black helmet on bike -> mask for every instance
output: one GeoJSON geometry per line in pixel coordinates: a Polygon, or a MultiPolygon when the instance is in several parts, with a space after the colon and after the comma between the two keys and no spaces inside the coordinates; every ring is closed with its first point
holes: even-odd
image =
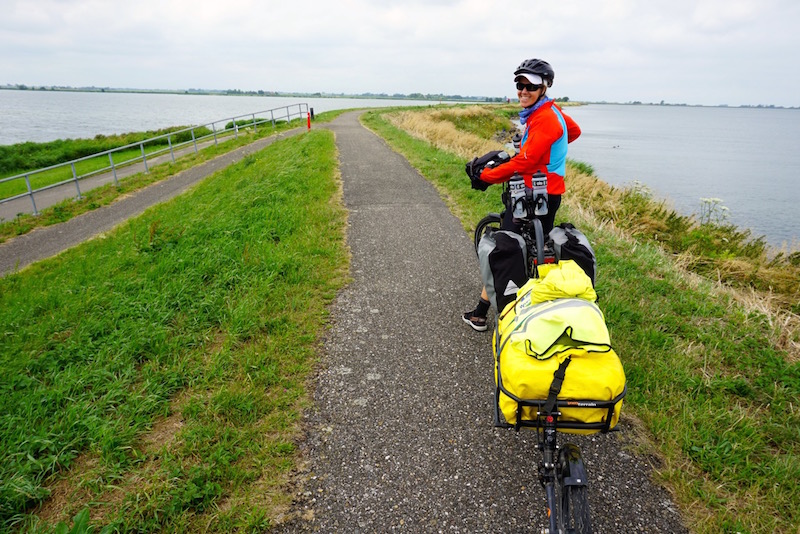
{"type": "Polygon", "coordinates": [[[540,77],[545,83],[546,81],[548,87],[552,87],[554,79],[554,71],[550,64],[543,60],[534,58],[524,60],[514,72],[515,77],[515,81],[521,76],[528,74],[532,74],[540,77]]]}

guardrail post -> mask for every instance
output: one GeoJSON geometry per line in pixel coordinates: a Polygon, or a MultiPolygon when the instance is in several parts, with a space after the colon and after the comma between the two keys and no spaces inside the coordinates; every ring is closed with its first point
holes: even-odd
{"type": "Polygon", "coordinates": [[[38,216],[38,212],[32,188],[30,183],[29,176],[30,175],[26,174],[25,179],[29,195],[32,203],[34,214],[34,215],[38,216]]]}
{"type": "Polygon", "coordinates": [[[140,147],[143,161],[145,168],[145,173],[149,173],[149,170],[145,152],[144,148],[143,143],[140,143],[140,147]]]}
{"type": "Polygon", "coordinates": [[[82,195],[80,190],[79,183],[76,171],[74,162],[72,162],[71,165],[72,172],[76,187],[79,199],[82,199],[82,195]]]}
{"type": "Polygon", "coordinates": [[[275,117],[274,119],[274,114],[273,110],[270,110],[271,120],[273,128],[277,127],[276,126],[275,117]]]}
{"type": "Polygon", "coordinates": [[[213,123],[211,123],[212,127],[212,131],[213,133],[215,146],[218,146],[217,132],[216,131],[215,124],[213,123]]]}
{"type": "Polygon", "coordinates": [[[194,128],[191,129],[192,140],[194,145],[196,155],[198,152],[198,148],[196,139],[195,134],[194,128]]]}
{"type": "Polygon", "coordinates": [[[113,174],[114,182],[115,186],[119,186],[118,181],[116,170],[113,159],[112,155],[113,154],[109,152],[108,157],[109,155],[110,166],[112,170],[113,174]]]}
{"type": "Polygon", "coordinates": [[[234,131],[235,133],[235,139],[238,139],[238,125],[236,122],[235,117],[233,120],[234,131]]]}
{"type": "Polygon", "coordinates": [[[172,161],[174,164],[175,162],[175,157],[173,147],[171,141],[171,135],[168,135],[168,143],[171,155],[172,161]]]}
{"type": "Polygon", "coordinates": [[[253,116],[253,122],[254,134],[257,133],[257,128],[256,117],[254,113],[253,116]]]}

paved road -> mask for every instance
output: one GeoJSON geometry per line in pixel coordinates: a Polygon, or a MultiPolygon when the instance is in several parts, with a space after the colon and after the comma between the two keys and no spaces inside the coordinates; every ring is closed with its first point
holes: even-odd
{"type": "MultiPolygon", "coordinates": [[[[302,448],[307,465],[297,478],[296,502],[281,532],[539,532],[543,526],[543,493],[537,478],[538,453],[533,433],[495,429],[492,425],[493,385],[490,333],[475,333],[460,320],[459,313],[473,305],[480,289],[478,267],[471,241],[433,187],[380,139],[359,124],[356,113],[346,113],[331,123],[339,149],[345,204],[349,211],[348,241],[352,254],[352,283],[340,293],[332,309],[332,326],[323,344],[323,365],[316,380],[313,408],[306,416],[307,436],[302,448]]],[[[631,434],[572,438],[584,451],[591,479],[590,496],[597,533],[625,532],[674,533],[686,532],[667,492],[649,482],[650,464],[624,447],[631,434]]]]}
{"type": "MultiPolygon", "coordinates": [[[[480,288],[477,263],[470,240],[433,187],[380,139],[358,124],[358,112],[348,112],[331,123],[339,151],[345,203],[349,211],[348,241],[352,254],[352,282],[340,294],[332,307],[331,327],[322,346],[322,365],[314,382],[313,407],[305,416],[306,437],[301,449],[305,467],[294,478],[296,501],[277,530],[283,532],[540,532],[543,525],[543,493],[537,481],[537,453],[534,434],[492,428],[493,382],[490,333],[475,333],[460,321],[459,313],[473,305],[480,288]]],[[[584,451],[591,479],[590,494],[596,533],[626,532],[687,533],[667,493],[649,482],[649,460],[636,456],[625,447],[631,432],[603,436],[570,438],[584,451]]],[[[41,229],[0,246],[0,274],[48,256],[100,233],[151,205],[182,192],[187,186],[269,143],[269,138],[196,167],[132,196],[58,226],[41,229]]]]}
{"type": "MultiPolygon", "coordinates": [[[[29,233],[0,244],[0,276],[16,271],[34,262],[54,255],[101,233],[109,230],[121,222],[140,213],[153,204],[167,200],[179,194],[198,181],[267,146],[276,140],[305,131],[303,127],[264,138],[181,172],[169,179],[156,183],[116,201],[112,204],[86,213],[61,224],[37,229],[29,233]]],[[[74,196],[75,189],[65,188],[60,191],[61,197],[52,201],[58,201],[74,196]]],[[[129,173],[144,171],[143,163],[129,167],[129,173]]]]}

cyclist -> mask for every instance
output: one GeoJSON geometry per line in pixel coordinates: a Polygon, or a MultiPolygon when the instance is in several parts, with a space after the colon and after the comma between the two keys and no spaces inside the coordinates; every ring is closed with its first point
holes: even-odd
{"type": "MultiPolygon", "coordinates": [[[[513,73],[520,104],[523,108],[519,115],[523,132],[519,153],[505,164],[483,170],[479,179],[489,184],[507,182],[515,173],[523,176],[526,186],[532,187],[531,178],[534,173],[541,171],[547,175],[548,214],[540,218],[545,236],[553,228],[555,215],[561,203],[561,195],[566,191],[564,181],[567,145],[579,137],[581,132],[577,123],[563,112],[546,93],[553,83],[554,71],[548,62],[537,58],[524,60],[513,73]]],[[[463,314],[462,319],[476,331],[487,331],[487,316],[490,305],[484,288],[476,308],[463,314]]],[[[520,232],[520,226],[513,221],[511,210],[507,210],[501,226],[505,229],[520,232]]]]}

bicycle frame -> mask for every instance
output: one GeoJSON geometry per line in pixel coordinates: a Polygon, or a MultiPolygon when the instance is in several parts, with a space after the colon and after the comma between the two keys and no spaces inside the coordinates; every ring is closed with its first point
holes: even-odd
{"type": "Polygon", "coordinates": [[[542,458],[539,465],[539,481],[545,491],[546,501],[546,511],[550,533],[560,533],[559,528],[564,529],[567,521],[563,493],[568,486],[586,487],[588,479],[583,461],[578,447],[570,442],[559,448],[557,444],[557,420],[559,412],[551,414],[539,414],[542,431],[538,433],[539,437],[538,447],[542,452],[542,458]],[[556,496],[556,480],[560,481],[562,496],[562,504],[558,503],[556,496]]]}
{"type": "MultiPolygon", "coordinates": [[[[555,262],[555,255],[552,250],[548,252],[545,248],[545,237],[541,221],[537,215],[535,214],[536,210],[534,206],[527,206],[528,213],[532,214],[530,217],[516,220],[521,222],[521,229],[520,233],[523,237],[526,243],[529,261],[527,268],[529,277],[537,277],[537,266],[546,263],[555,262]]],[[[503,182],[501,197],[504,206],[504,210],[497,214],[489,214],[490,217],[496,215],[501,223],[508,212],[513,209],[511,196],[509,186],[509,182],[503,182]]],[[[534,200],[539,203],[544,202],[541,197],[534,200]]]]}
{"type": "Polygon", "coordinates": [[[547,516],[551,533],[558,533],[557,520],[557,506],[555,486],[557,474],[556,469],[556,455],[558,454],[556,421],[558,413],[554,414],[539,414],[542,424],[542,432],[538,432],[539,440],[539,448],[542,452],[542,458],[539,465],[539,479],[541,484],[545,491],[546,497],[547,516]]]}

